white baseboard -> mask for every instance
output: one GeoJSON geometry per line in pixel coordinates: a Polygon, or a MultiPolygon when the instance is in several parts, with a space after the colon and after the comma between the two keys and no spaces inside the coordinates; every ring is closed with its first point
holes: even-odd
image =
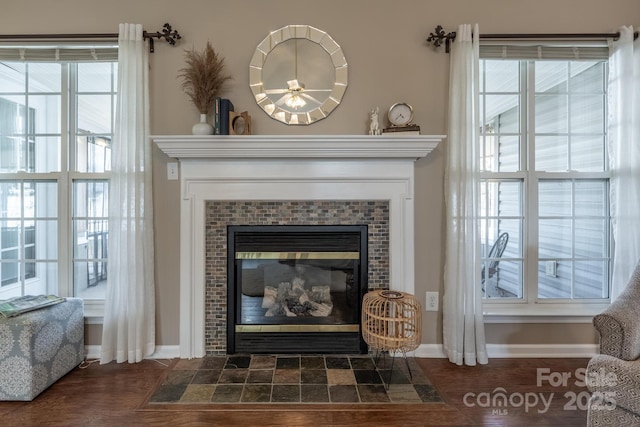
{"type": "MultiPolygon", "coordinates": [[[[169,346],[156,346],[155,352],[150,356],[146,358],[150,359],[166,359],[179,358],[180,356],[179,345],[173,345],[169,346]]],[[[101,352],[101,345],[86,345],[85,347],[86,359],[99,359],[101,352]]]]}
{"type": "MultiPolygon", "coordinates": [[[[489,358],[590,358],[597,354],[599,348],[597,344],[569,344],[565,345],[543,344],[506,345],[500,344],[487,344],[487,352],[489,358]]],[[[442,344],[422,344],[413,352],[415,357],[428,358],[446,358],[442,344]]]]}
{"type": "MultiPolygon", "coordinates": [[[[542,344],[535,345],[531,344],[517,345],[487,344],[487,350],[489,358],[590,358],[598,353],[598,344],[582,344],[564,345],[542,344]]],[[[442,344],[422,344],[414,351],[407,354],[422,358],[446,358],[442,344]]],[[[147,358],[151,359],[165,359],[180,358],[179,345],[171,346],[157,346],[155,352],[147,358]]],[[[100,345],[85,345],[86,359],[96,359],[100,357],[100,345]]]]}

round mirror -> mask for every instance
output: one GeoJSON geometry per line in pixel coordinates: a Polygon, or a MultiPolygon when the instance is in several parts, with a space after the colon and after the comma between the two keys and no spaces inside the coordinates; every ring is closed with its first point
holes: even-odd
{"type": "Polygon", "coordinates": [[[271,118],[292,125],[307,125],[327,117],[340,103],[347,87],[348,67],[340,46],[325,32],[307,25],[290,25],[270,33],[257,47],[250,64],[250,87],[257,103],[271,118]]]}

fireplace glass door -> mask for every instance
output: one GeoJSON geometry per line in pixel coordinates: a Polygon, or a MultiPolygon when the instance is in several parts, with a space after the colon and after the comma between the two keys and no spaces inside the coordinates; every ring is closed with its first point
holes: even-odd
{"type": "Polygon", "coordinates": [[[229,226],[229,294],[230,321],[233,314],[233,325],[229,325],[228,352],[274,353],[279,352],[361,352],[360,331],[360,310],[362,297],[366,291],[366,226],[229,226]]]}

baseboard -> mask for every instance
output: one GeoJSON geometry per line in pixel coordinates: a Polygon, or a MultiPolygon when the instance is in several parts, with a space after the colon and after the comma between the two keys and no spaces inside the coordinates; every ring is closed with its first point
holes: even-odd
{"type": "MultiPolygon", "coordinates": [[[[146,358],[150,359],[165,359],[180,358],[180,349],[178,345],[173,345],[171,346],[156,346],[155,352],[150,356],[146,358]]],[[[101,352],[101,345],[86,345],[85,347],[86,359],[99,359],[101,352]]]]}
{"type": "MultiPolygon", "coordinates": [[[[593,344],[554,345],[552,344],[527,344],[519,345],[487,344],[487,350],[489,358],[591,358],[598,353],[598,344],[593,344]]],[[[421,358],[446,358],[442,344],[422,344],[414,351],[407,354],[421,358]]],[[[157,346],[155,352],[147,358],[151,359],[165,359],[180,358],[179,345],[173,346],[157,346]]],[[[100,357],[100,345],[85,345],[86,359],[96,359],[100,357]]]]}
{"type": "MultiPolygon", "coordinates": [[[[487,352],[489,358],[590,358],[598,353],[598,344],[564,344],[560,345],[546,344],[526,344],[522,345],[514,344],[509,345],[499,344],[487,344],[487,352]]],[[[428,358],[446,358],[442,344],[422,344],[413,353],[415,357],[428,358]]]]}

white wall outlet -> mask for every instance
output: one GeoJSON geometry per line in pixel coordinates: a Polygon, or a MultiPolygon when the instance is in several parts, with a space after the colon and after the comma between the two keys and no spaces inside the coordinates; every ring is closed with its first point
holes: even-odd
{"type": "Polygon", "coordinates": [[[171,163],[167,163],[167,179],[170,180],[178,180],[179,176],[178,167],[178,163],[174,162],[169,162],[171,163]]]}
{"type": "Polygon", "coordinates": [[[438,311],[439,301],[439,293],[437,292],[426,292],[426,298],[425,311],[438,311]]]}

